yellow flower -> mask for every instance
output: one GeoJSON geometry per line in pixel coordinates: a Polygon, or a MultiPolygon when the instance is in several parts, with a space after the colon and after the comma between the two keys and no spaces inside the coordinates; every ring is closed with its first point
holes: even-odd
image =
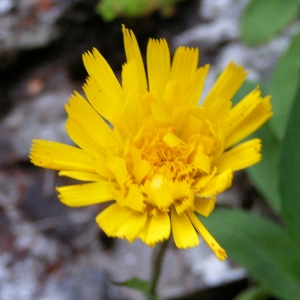
{"type": "Polygon", "coordinates": [[[108,236],[124,238],[131,242],[137,238],[151,246],[169,237],[172,232],[176,246],[182,248],[194,247],[199,244],[198,232],[219,259],[224,260],[227,254],[219,245],[197,218],[196,213],[208,217],[214,208],[217,195],[231,186],[234,171],[248,167],[260,161],[261,140],[255,139],[235,145],[257,129],[272,116],[270,97],[262,98],[258,87],[252,91],[233,107],[231,100],[243,82],[247,74],[242,67],[231,62],[222,73],[199,107],[198,104],[203,88],[209,65],[198,68],[198,49],[182,47],[177,48],[171,64],[169,48],[165,40],[150,39],[147,48],[147,74],[145,70],[139,47],[133,32],[123,27],[124,42],[127,61],[122,68],[122,84],[119,83],[109,65],[96,49],[83,55],[83,61],[89,75],[83,87],[88,102],[76,91],[66,106],[68,117],[66,128],[68,134],[78,147],[42,140],[34,140],[30,156],[32,162],[37,166],[61,171],[58,174],[89,183],[58,187],[60,201],[69,206],[83,206],[112,201],[108,207],[96,217],[96,221],[108,236]]]}

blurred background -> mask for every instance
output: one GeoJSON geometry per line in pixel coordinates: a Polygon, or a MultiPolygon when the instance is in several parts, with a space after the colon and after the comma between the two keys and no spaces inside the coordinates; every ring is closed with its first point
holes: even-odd
{"type": "MultiPolygon", "coordinates": [[[[220,244],[228,251],[230,259],[220,263],[205,245],[184,251],[178,250],[171,243],[167,253],[159,289],[165,299],[245,300],[274,299],[300,299],[300,271],[293,269],[294,261],[299,262],[298,244],[294,246],[289,239],[279,243],[296,255],[287,268],[280,251],[274,254],[272,243],[262,243],[266,236],[283,236],[285,228],[282,221],[289,214],[288,235],[297,240],[296,219],[292,217],[289,208],[281,208],[285,196],[280,187],[280,165],[288,165],[290,161],[282,161],[281,146],[285,140],[292,105],[297,94],[300,50],[299,23],[298,19],[299,1],[269,0],[148,0],[0,0],[0,300],[133,300],[144,299],[140,293],[112,284],[136,276],[146,280],[149,276],[152,249],[138,241],[131,244],[125,241],[110,239],[98,228],[94,219],[102,206],[72,209],[64,206],[57,199],[55,186],[70,183],[68,179],[58,177],[56,172],[37,168],[29,162],[28,155],[32,139],[47,139],[71,144],[64,128],[66,117],[64,105],[74,90],[82,92],[81,87],[87,75],[82,62],[82,53],[95,46],[106,59],[118,77],[125,59],[121,28],[122,24],[134,31],[144,56],[148,38],[166,38],[172,53],[180,45],[200,48],[200,64],[212,64],[204,92],[208,91],[223,68],[232,60],[250,70],[248,80],[233,101],[240,99],[257,84],[261,86],[264,96],[272,93],[275,116],[257,135],[263,139],[265,161],[246,172],[237,172],[233,187],[218,197],[218,207],[231,207],[246,215],[241,218],[229,215],[228,232],[217,232],[224,225],[220,214],[207,225],[221,239],[220,244]],[[243,237],[243,226],[256,230],[243,237]],[[248,249],[243,255],[236,250],[241,247],[237,240],[248,249]],[[260,276],[260,272],[271,274],[270,279],[260,276]],[[263,231],[263,236],[252,241],[263,231]],[[293,290],[291,296],[286,290],[293,290]],[[252,253],[256,253],[252,261],[252,253]]],[[[296,116],[293,120],[294,127],[298,124],[296,116]]],[[[299,131],[293,137],[299,139],[299,131]]],[[[297,203],[296,212],[300,210],[297,203]]]]}

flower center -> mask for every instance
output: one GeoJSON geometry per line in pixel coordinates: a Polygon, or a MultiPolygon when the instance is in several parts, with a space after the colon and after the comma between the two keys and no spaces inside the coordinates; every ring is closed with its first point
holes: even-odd
{"type": "Polygon", "coordinates": [[[175,147],[171,147],[163,140],[159,139],[151,145],[144,145],[141,150],[142,155],[142,159],[143,159],[149,162],[155,174],[163,175],[167,179],[173,181],[177,180],[178,181],[186,180],[191,177],[193,171],[189,165],[188,160],[191,150],[186,144],[182,143],[175,147]]]}

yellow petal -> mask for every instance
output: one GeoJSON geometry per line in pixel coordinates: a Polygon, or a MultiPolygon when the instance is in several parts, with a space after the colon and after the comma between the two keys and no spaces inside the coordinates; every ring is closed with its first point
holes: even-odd
{"type": "Polygon", "coordinates": [[[58,187],[57,190],[60,194],[58,196],[61,202],[68,206],[75,207],[86,206],[106,202],[112,200],[114,196],[115,185],[113,183],[105,181],[100,182],[72,185],[68,186],[58,187]]]}
{"type": "Polygon", "coordinates": [[[107,160],[107,166],[110,171],[114,174],[117,181],[122,188],[124,186],[131,182],[131,176],[127,169],[126,163],[125,159],[120,157],[116,157],[110,156],[107,160]]]}
{"type": "Polygon", "coordinates": [[[158,100],[162,99],[167,81],[169,80],[170,72],[170,54],[169,50],[168,45],[165,39],[156,40],[151,38],[148,43],[147,50],[147,63],[149,87],[150,92],[155,95],[158,100]]]}
{"type": "MultiPolygon", "coordinates": [[[[186,106],[184,107],[174,107],[174,105],[171,105],[172,109],[172,112],[170,113],[171,117],[170,123],[171,125],[174,129],[174,133],[178,135],[181,139],[181,132],[184,127],[184,124],[188,115],[189,109],[190,108],[186,106]]],[[[171,111],[171,109],[168,109],[168,111],[171,111]]]]}
{"type": "Polygon", "coordinates": [[[173,207],[171,211],[171,217],[172,231],[176,247],[181,249],[185,249],[189,247],[194,247],[198,245],[199,243],[199,239],[197,234],[191,222],[185,212],[180,215],[178,215],[174,207],[173,207]]]}
{"type": "Polygon", "coordinates": [[[174,148],[184,143],[181,139],[174,134],[170,132],[165,135],[164,134],[163,140],[170,148],[174,148]]]}
{"type": "Polygon", "coordinates": [[[127,131],[126,136],[132,136],[132,133],[136,133],[140,127],[141,122],[145,116],[145,110],[142,103],[140,91],[141,87],[139,85],[138,73],[135,59],[123,65],[122,74],[123,87],[126,100],[122,111],[120,117],[118,128],[122,127],[126,127],[127,131]]]}
{"type": "Polygon", "coordinates": [[[147,90],[147,84],[146,75],[144,67],[143,61],[137,41],[135,36],[132,30],[126,29],[124,25],[122,27],[126,57],[128,62],[129,62],[135,59],[138,72],[138,76],[139,80],[140,80],[139,85],[141,88],[141,93],[145,93],[147,90]]]}
{"type": "Polygon", "coordinates": [[[157,99],[154,95],[149,93],[144,99],[144,100],[149,102],[152,114],[155,120],[156,124],[156,125],[160,125],[163,126],[169,118],[169,112],[167,112],[166,107],[164,107],[163,103],[157,99]]]}
{"type": "Polygon", "coordinates": [[[128,193],[124,203],[125,206],[130,208],[136,211],[143,212],[145,207],[144,201],[144,197],[142,193],[140,191],[137,184],[131,184],[129,187],[128,193]]]}
{"type": "Polygon", "coordinates": [[[123,127],[125,127],[123,130],[123,138],[125,139],[132,136],[134,134],[138,131],[140,122],[140,116],[138,110],[139,110],[138,106],[139,106],[137,95],[131,94],[127,97],[127,98],[120,116],[120,119],[117,124],[118,124],[118,130],[121,123],[123,127]]]}
{"type": "Polygon", "coordinates": [[[224,143],[225,139],[223,129],[223,127],[220,122],[218,122],[214,124],[208,120],[205,121],[208,125],[209,129],[211,133],[211,141],[212,143],[208,149],[206,143],[202,143],[204,144],[204,153],[214,157],[218,157],[224,150],[224,143]]]}
{"type": "Polygon", "coordinates": [[[84,92],[89,102],[97,112],[112,124],[115,125],[116,120],[118,119],[120,115],[120,111],[121,107],[117,107],[115,103],[116,102],[112,102],[109,95],[105,93],[105,92],[99,85],[95,79],[91,77],[88,77],[83,87],[84,92]]]}
{"type": "MultiPolygon", "coordinates": [[[[212,102],[210,106],[205,109],[205,112],[203,118],[209,120],[211,124],[214,124],[219,122],[225,119],[231,111],[232,104],[231,100],[228,100],[220,98],[219,101],[212,102]]],[[[225,126],[224,124],[223,127],[225,126]]]]}
{"type": "Polygon", "coordinates": [[[59,174],[60,176],[64,176],[78,180],[87,181],[101,181],[105,180],[105,178],[99,174],[87,172],[81,171],[60,171],[59,174]]]}
{"type": "Polygon", "coordinates": [[[235,171],[243,169],[255,164],[261,160],[261,156],[260,152],[261,148],[261,140],[256,138],[245,142],[237,146],[222,154],[219,158],[214,161],[214,164],[217,168],[219,172],[223,172],[227,169],[231,169],[235,171]]]}
{"type": "Polygon", "coordinates": [[[206,243],[211,249],[214,252],[218,259],[222,261],[226,259],[227,257],[227,255],[224,249],[220,247],[220,246],[207,230],[195,215],[193,212],[189,211],[187,213],[189,219],[200,234],[206,243]]]}
{"type": "Polygon", "coordinates": [[[95,172],[94,162],[88,154],[81,149],[76,147],[55,142],[43,140],[33,140],[33,142],[29,157],[30,157],[31,162],[38,166],[50,169],[59,170],[74,170],[91,172],[95,172]]]}
{"type": "Polygon", "coordinates": [[[187,140],[193,135],[200,132],[200,131],[202,127],[203,121],[191,115],[189,115],[186,119],[184,126],[183,125],[182,131],[179,137],[185,141],[189,141],[187,140]]]}
{"type": "Polygon", "coordinates": [[[190,190],[188,191],[188,195],[185,197],[174,202],[176,203],[174,204],[177,214],[180,215],[188,209],[193,209],[194,207],[194,191],[190,190]]]}
{"type": "Polygon", "coordinates": [[[79,94],[75,92],[75,93],[70,99],[66,107],[68,114],[69,118],[69,122],[75,123],[77,125],[82,128],[86,135],[88,135],[95,143],[100,145],[101,147],[106,148],[107,144],[110,143],[115,142],[112,129],[108,125],[103,119],[83,97],[79,94]]]}
{"type": "Polygon", "coordinates": [[[199,193],[200,196],[209,197],[213,196],[222,192],[230,187],[232,183],[233,175],[233,171],[229,169],[219,174],[212,178],[212,179],[199,193]]]}
{"type": "Polygon", "coordinates": [[[192,136],[191,136],[189,140],[194,142],[198,142],[198,152],[200,151],[207,156],[211,157],[211,155],[213,152],[217,141],[211,136],[206,135],[202,134],[196,134],[192,136]]]}
{"type": "MultiPolygon", "coordinates": [[[[79,107],[81,102],[86,109],[86,105],[90,106],[85,99],[77,93],[71,97],[68,105],[65,106],[68,113],[69,113],[69,117],[66,123],[66,130],[71,139],[81,148],[85,151],[90,155],[97,151],[99,156],[101,153],[103,157],[105,154],[104,148],[99,141],[99,138],[95,136],[95,131],[93,127],[86,125],[92,125],[84,120],[90,118],[83,118],[80,114],[81,110],[79,107]]],[[[101,118],[100,116],[97,117],[101,118]]]]}
{"type": "Polygon", "coordinates": [[[226,128],[226,136],[229,136],[238,129],[238,124],[240,124],[242,120],[250,114],[253,110],[261,101],[261,92],[260,90],[257,86],[254,90],[249,93],[232,108],[228,113],[224,121],[224,125],[226,128]]]}
{"type": "Polygon", "coordinates": [[[153,170],[150,163],[148,161],[144,160],[141,160],[135,164],[132,170],[132,173],[137,183],[140,184],[147,178],[148,178],[148,175],[153,176],[153,170]]]}
{"type": "MultiPolygon", "coordinates": [[[[83,54],[83,61],[86,69],[91,78],[96,82],[98,86],[109,99],[109,103],[107,103],[112,110],[117,112],[123,105],[124,97],[122,89],[117,79],[109,65],[103,57],[95,47],[92,52],[87,52],[83,54]]],[[[108,120],[113,123],[116,120],[108,120]]]]}
{"type": "Polygon", "coordinates": [[[95,151],[100,158],[101,156],[103,161],[104,160],[105,154],[105,150],[101,145],[96,142],[88,135],[86,133],[85,129],[73,119],[68,119],[65,126],[67,132],[72,141],[86,152],[92,157],[95,151]]]}
{"type": "Polygon", "coordinates": [[[152,178],[151,182],[146,182],[145,186],[147,190],[149,200],[159,208],[162,209],[167,209],[173,202],[174,201],[170,190],[167,184],[165,177],[161,175],[156,175],[152,178]]]}
{"type": "Polygon", "coordinates": [[[212,88],[209,93],[204,100],[203,107],[208,107],[216,101],[220,101],[220,99],[230,100],[233,97],[244,81],[248,73],[244,71],[244,68],[235,64],[234,62],[230,62],[226,68],[223,71],[212,88]]]}
{"type": "Polygon", "coordinates": [[[196,197],[194,203],[194,205],[195,211],[202,215],[206,217],[208,217],[215,207],[216,197],[206,198],[200,197],[196,197]]]}
{"type": "Polygon", "coordinates": [[[173,202],[174,201],[171,193],[169,189],[165,186],[162,187],[158,189],[151,189],[149,193],[149,198],[152,198],[155,203],[156,203],[157,207],[163,210],[164,209],[168,209],[168,208],[173,202]]]}
{"type": "Polygon", "coordinates": [[[156,244],[157,243],[169,238],[171,229],[170,218],[167,212],[161,212],[158,210],[156,214],[153,215],[148,217],[149,220],[143,231],[141,232],[139,237],[143,240],[142,241],[150,246],[155,246],[156,244]]]}
{"type": "MultiPolygon", "coordinates": [[[[197,70],[194,76],[191,80],[185,91],[182,92],[182,96],[185,95],[186,99],[189,99],[187,104],[193,106],[197,106],[200,100],[201,96],[204,86],[206,77],[208,73],[210,65],[206,64],[206,65],[199,68],[197,70]]],[[[181,103],[184,103],[183,99],[178,101],[181,103]]]]}
{"type": "Polygon", "coordinates": [[[170,80],[174,81],[180,84],[181,89],[185,90],[187,86],[197,71],[199,55],[199,50],[196,48],[189,48],[181,46],[176,49],[173,59],[172,63],[170,76],[170,80]]]}
{"type": "Polygon", "coordinates": [[[140,90],[138,74],[136,62],[135,60],[132,60],[122,65],[122,87],[124,92],[125,100],[129,95],[133,94],[138,95],[140,94],[140,90]]]}
{"type": "Polygon", "coordinates": [[[227,120],[225,124],[225,130],[226,138],[225,149],[227,149],[252,133],[264,124],[273,114],[271,110],[272,108],[270,101],[270,96],[263,98],[259,97],[256,99],[252,92],[242,100],[231,110],[227,120]],[[246,103],[247,98],[251,99],[250,100],[250,104],[246,103]],[[236,110],[233,112],[231,111],[236,110]]]}
{"type": "Polygon", "coordinates": [[[195,178],[194,181],[193,188],[197,194],[200,191],[210,182],[217,172],[217,168],[215,167],[214,167],[210,174],[205,175],[201,175],[201,176],[195,178]]]}
{"type": "MultiPolygon", "coordinates": [[[[163,97],[161,102],[166,111],[171,112],[171,111],[174,112],[174,109],[175,107],[180,105],[180,103],[178,101],[179,96],[181,92],[180,89],[180,85],[177,83],[173,81],[168,81],[165,86],[163,97]]],[[[176,123],[176,126],[178,126],[178,123],[176,123]]]]}
{"type": "Polygon", "coordinates": [[[111,205],[102,212],[95,218],[99,226],[108,236],[121,238],[126,239],[130,242],[133,242],[134,239],[138,237],[139,234],[143,229],[146,223],[147,215],[143,213],[138,212],[126,207],[122,207],[116,203],[111,205]]]}
{"type": "Polygon", "coordinates": [[[179,181],[175,180],[177,181],[168,181],[168,187],[171,193],[174,200],[176,200],[190,196],[191,188],[190,190],[190,185],[187,181],[181,180],[183,181],[179,181]]]}
{"type": "Polygon", "coordinates": [[[194,156],[192,162],[194,166],[200,170],[205,172],[206,173],[210,173],[211,169],[211,158],[206,155],[200,152],[199,152],[195,155],[194,156]]]}
{"type": "Polygon", "coordinates": [[[108,169],[107,165],[106,156],[103,157],[100,153],[100,156],[99,153],[93,152],[92,155],[94,162],[94,166],[97,173],[102,176],[110,180],[114,179],[115,178],[113,173],[108,169]]]}

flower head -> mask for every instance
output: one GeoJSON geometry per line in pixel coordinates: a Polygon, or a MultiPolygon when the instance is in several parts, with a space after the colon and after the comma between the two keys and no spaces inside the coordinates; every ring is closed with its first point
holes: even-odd
{"type": "Polygon", "coordinates": [[[30,155],[31,161],[38,166],[61,171],[58,174],[87,182],[68,186],[58,187],[59,199],[68,206],[83,206],[112,201],[109,206],[96,217],[96,221],[108,236],[124,238],[131,242],[137,238],[151,246],[169,237],[172,231],[175,243],[178,248],[194,247],[199,243],[198,232],[220,260],[226,259],[226,254],[195,215],[209,216],[215,206],[216,196],[231,186],[234,171],[248,167],[260,161],[261,141],[257,138],[235,145],[257,129],[272,116],[270,97],[261,97],[260,91],[257,87],[233,107],[231,100],[242,84],[247,74],[242,67],[231,62],[222,73],[200,106],[198,106],[209,65],[198,68],[199,49],[180,47],[176,50],[172,61],[167,43],[164,39],[156,40],[150,38],[147,49],[147,74],[134,33],[123,26],[124,43],[127,61],[122,68],[122,84],[119,83],[109,65],[96,49],[83,55],[83,61],[89,75],[83,88],[87,100],[78,93],[72,95],[66,107],[68,117],[66,128],[67,133],[77,146],[72,146],[46,140],[34,140],[30,155]]]}

